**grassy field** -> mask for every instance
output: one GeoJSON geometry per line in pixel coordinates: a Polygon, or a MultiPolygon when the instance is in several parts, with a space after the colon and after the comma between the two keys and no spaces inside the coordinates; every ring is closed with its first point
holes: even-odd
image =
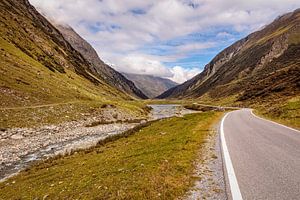
{"type": "Polygon", "coordinates": [[[140,101],[136,101],[127,95],[111,87],[104,83],[100,83],[96,85],[88,80],[78,75],[71,70],[66,69],[65,73],[53,72],[32,58],[21,51],[12,44],[0,38],[0,78],[0,94],[1,98],[0,105],[0,128],[25,127],[29,127],[38,126],[46,124],[54,124],[79,119],[83,113],[87,113],[91,110],[99,109],[104,104],[110,104],[115,106],[121,110],[137,115],[143,114],[142,108],[145,104],[140,101]],[[13,109],[5,109],[7,108],[15,108],[13,109]]]}
{"type": "Polygon", "coordinates": [[[194,180],[193,174],[194,170],[194,162],[199,156],[200,149],[205,142],[206,137],[211,133],[212,125],[220,119],[223,113],[219,112],[208,112],[197,114],[191,114],[181,118],[171,118],[155,122],[141,129],[134,134],[123,137],[115,141],[111,141],[98,146],[88,151],[81,151],[66,157],[53,159],[36,165],[12,178],[0,184],[0,199],[41,199],[45,198],[54,199],[173,199],[184,195],[193,184],[194,180]]]}

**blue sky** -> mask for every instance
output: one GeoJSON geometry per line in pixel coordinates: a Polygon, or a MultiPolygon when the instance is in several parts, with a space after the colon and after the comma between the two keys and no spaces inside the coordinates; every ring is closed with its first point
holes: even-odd
{"type": "Polygon", "coordinates": [[[101,59],[112,66],[117,70],[122,72],[154,75],[168,78],[181,83],[201,72],[204,66],[220,51],[241,38],[271,22],[278,16],[300,7],[300,0],[270,0],[266,1],[256,0],[162,0],[83,0],[29,0],[35,7],[52,22],[71,26],[96,49],[101,59]]]}

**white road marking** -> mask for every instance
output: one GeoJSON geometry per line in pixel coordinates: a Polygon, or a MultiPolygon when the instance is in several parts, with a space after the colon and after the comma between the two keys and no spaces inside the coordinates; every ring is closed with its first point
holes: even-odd
{"type": "Polygon", "coordinates": [[[262,120],[275,124],[283,127],[289,129],[293,131],[300,132],[300,131],[292,128],[278,123],[267,119],[262,118],[254,114],[252,108],[251,110],[251,114],[255,117],[262,120]]]}
{"type": "Polygon", "coordinates": [[[231,113],[227,113],[222,119],[220,128],[220,132],[222,147],[224,159],[228,177],[230,187],[232,198],[232,200],[243,200],[239,187],[238,183],[234,170],[231,160],[229,152],[227,146],[224,133],[224,124],[225,118],[231,113]]]}

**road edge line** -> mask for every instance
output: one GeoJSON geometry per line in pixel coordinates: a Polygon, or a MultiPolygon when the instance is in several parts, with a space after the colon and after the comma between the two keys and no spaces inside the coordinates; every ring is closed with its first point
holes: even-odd
{"type": "Polygon", "coordinates": [[[258,116],[253,113],[253,109],[251,109],[251,114],[255,117],[262,120],[273,123],[274,124],[278,125],[291,130],[295,131],[300,133],[300,131],[298,130],[287,126],[273,121],[271,120],[266,119],[258,116]]]}
{"type": "Polygon", "coordinates": [[[230,187],[231,192],[232,200],[243,200],[239,187],[238,183],[231,160],[229,152],[227,146],[224,133],[224,124],[225,118],[232,112],[229,112],[222,118],[220,128],[221,143],[222,145],[223,155],[225,163],[226,169],[230,187]]]}

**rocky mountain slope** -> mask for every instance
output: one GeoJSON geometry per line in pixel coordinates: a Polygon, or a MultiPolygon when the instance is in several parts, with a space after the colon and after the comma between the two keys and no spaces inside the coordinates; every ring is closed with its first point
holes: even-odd
{"type": "Polygon", "coordinates": [[[177,86],[175,85],[179,85],[177,83],[165,78],[155,77],[157,76],[146,75],[132,74],[126,73],[124,73],[122,74],[130,80],[133,81],[136,86],[145,94],[150,98],[154,98],[159,95],[171,88],[177,86]]]}
{"type": "Polygon", "coordinates": [[[249,102],[265,101],[282,98],[287,99],[299,96],[300,92],[300,9],[291,12],[279,17],[261,30],[253,33],[235,43],[218,54],[211,62],[207,64],[202,72],[190,80],[161,94],[158,98],[191,98],[222,99],[231,98],[236,101],[249,102]]]}
{"type": "Polygon", "coordinates": [[[25,126],[31,124],[52,123],[56,122],[73,120],[99,108],[103,105],[112,105],[119,107],[126,108],[126,112],[131,113],[128,109],[132,110],[136,110],[136,104],[131,96],[107,83],[107,81],[95,71],[89,61],[73,48],[60,32],[31,6],[27,0],[1,0],[0,5],[0,102],[0,128],[4,127],[25,126]]]}
{"type": "Polygon", "coordinates": [[[61,32],[64,37],[72,46],[75,49],[89,62],[91,63],[90,68],[91,71],[98,75],[107,83],[111,86],[119,89],[120,90],[139,98],[146,99],[147,97],[143,92],[136,87],[133,82],[124,77],[123,75],[112,68],[103,62],[99,57],[97,53],[93,47],[70,27],[66,26],[58,25],[60,24],[53,23],[54,26],[61,32]]]}

